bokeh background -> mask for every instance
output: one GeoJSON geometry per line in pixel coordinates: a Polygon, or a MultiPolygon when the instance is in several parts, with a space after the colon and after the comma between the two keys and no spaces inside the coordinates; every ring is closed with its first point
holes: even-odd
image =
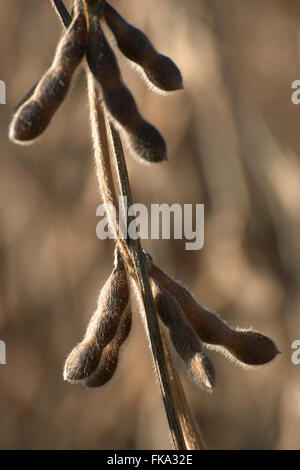
{"type": "MultiPolygon", "coordinates": [[[[134,93],[144,115],[160,129],[169,144],[169,163],[145,167],[127,156],[130,177],[135,203],[205,203],[205,247],[200,251],[185,251],[184,241],[162,240],[144,242],[159,266],[191,288],[201,302],[219,313],[231,324],[243,327],[252,326],[274,338],[282,353],[272,364],[256,370],[243,370],[216,353],[211,353],[217,372],[217,390],[209,396],[181,376],[188,399],[209,449],[300,449],[300,367],[291,363],[292,342],[300,338],[300,253],[299,246],[300,224],[300,107],[291,104],[291,83],[300,77],[300,6],[297,0],[117,0],[112,2],[126,18],[142,29],[160,51],[170,56],[181,68],[185,83],[185,91],[167,97],[154,94],[124,60],[120,58],[127,83],[134,93]]],[[[0,1],[0,78],[7,83],[7,104],[0,106],[1,169],[0,174],[0,338],[7,343],[7,365],[0,366],[0,449],[170,449],[169,433],[139,312],[135,312],[133,328],[114,379],[105,387],[91,391],[62,382],[64,358],[82,336],[101,287],[112,269],[113,243],[96,239],[96,208],[100,201],[94,170],[84,72],[78,72],[71,93],[42,138],[33,146],[18,147],[8,141],[7,132],[14,106],[47,68],[53,56],[62,28],[48,1],[32,0],[0,1]]]]}

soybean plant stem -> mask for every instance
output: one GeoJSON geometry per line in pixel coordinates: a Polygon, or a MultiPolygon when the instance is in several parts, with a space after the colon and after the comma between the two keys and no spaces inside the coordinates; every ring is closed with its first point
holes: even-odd
{"type": "Polygon", "coordinates": [[[177,407],[179,414],[182,431],[185,439],[187,450],[206,450],[206,446],[204,442],[200,431],[193,417],[185,396],[184,391],[179,378],[178,373],[174,365],[171,352],[165,332],[161,329],[161,334],[169,375],[171,380],[177,407]]]}
{"type": "MultiPolygon", "coordinates": [[[[128,246],[132,256],[135,268],[135,272],[143,302],[145,311],[148,331],[157,375],[165,408],[173,442],[176,449],[187,449],[180,420],[179,408],[169,374],[169,370],[165,356],[155,304],[153,298],[146,266],[147,262],[141,246],[140,239],[135,240],[128,237],[128,246]]],[[[128,206],[132,206],[132,198],[126,163],[121,140],[118,132],[115,128],[113,124],[110,124],[114,145],[114,156],[121,193],[123,197],[127,197],[128,206]]],[[[172,361],[171,356],[167,360],[172,361]]]]}
{"type": "Polygon", "coordinates": [[[51,0],[51,2],[53,6],[63,23],[66,28],[68,27],[71,21],[71,16],[65,6],[62,0],[51,0]]]}
{"type": "MultiPolygon", "coordinates": [[[[118,226],[115,231],[117,242],[126,258],[128,265],[133,263],[135,280],[137,284],[143,301],[154,362],[173,442],[175,449],[183,450],[187,448],[182,426],[176,395],[169,373],[169,368],[167,364],[156,310],[151,290],[146,266],[147,262],[139,239],[135,240],[128,238],[126,244],[119,236],[118,226]]],[[[132,205],[132,197],[121,139],[113,124],[108,125],[108,120],[103,106],[99,102],[96,106],[91,101],[98,96],[92,76],[88,73],[88,80],[90,91],[90,103],[92,108],[94,127],[104,131],[103,123],[106,123],[104,138],[102,133],[102,143],[98,149],[104,151],[107,156],[102,156],[102,162],[99,161],[100,153],[96,161],[99,184],[106,205],[110,200],[117,206],[116,194],[112,179],[111,167],[108,158],[109,147],[107,137],[110,130],[113,143],[112,154],[122,197],[127,197],[128,206],[132,205]]],[[[63,22],[67,27],[71,19],[61,1],[51,0],[63,22]]],[[[172,361],[171,356],[167,360],[172,361]]],[[[109,216],[109,207],[107,210],[109,216]]]]}

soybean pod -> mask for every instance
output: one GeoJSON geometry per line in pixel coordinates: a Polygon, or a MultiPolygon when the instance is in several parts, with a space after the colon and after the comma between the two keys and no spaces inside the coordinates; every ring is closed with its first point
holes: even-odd
{"type": "Polygon", "coordinates": [[[125,267],[119,253],[116,253],[116,265],[111,275],[101,290],[96,311],[91,318],[84,337],[82,341],[71,351],[66,361],[64,371],[64,379],[73,382],[80,381],[88,377],[95,371],[98,366],[104,349],[116,336],[121,320],[123,313],[128,307],[130,297],[129,288],[129,284],[125,267]]]}
{"type": "Polygon", "coordinates": [[[110,5],[107,2],[104,9],[104,17],[116,40],[118,46],[121,51],[127,58],[141,67],[148,79],[154,87],[167,92],[183,89],[183,82],[181,72],[173,61],[168,57],[157,52],[145,34],[136,27],[130,24],[110,5]]]}
{"type": "Polygon", "coordinates": [[[196,331],[200,339],[205,343],[214,347],[227,350],[232,356],[243,364],[256,366],[267,363],[274,359],[279,352],[275,344],[270,338],[251,329],[236,329],[228,325],[218,316],[199,304],[195,298],[180,284],[165,274],[165,273],[152,263],[150,268],[151,274],[159,283],[175,297],[180,304],[188,321],[196,331]]]}
{"type": "Polygon", "coordinates": [[[158,314],[162,321],[169,330],[170,338],[176,351],[182,360],[191,379],[197,384],[204,387],[208,390],[213,390],[215,379],[215,373],[214,368],[210,360],[203,350],[201,342],[195,331],[187,321],[180,305],[175,298],[156,281],[152,279],[151,284],[153,296],[157,309],[158,314]]]}
{"type": "Polygon", "coordinates": [[[121,347],[128,337],[131,329],[132,319],[132,315],[129,307],[123,314],[121,320],[117,333],[114,339],[106,346],[104,350],[99,364],[97,368],[88,378],[83,381],[83,385],[88,388],[92,388],[99,387],[104,385],[111,380],[114,375],[118,365],[121,347]]]}
{"type": "Polygon", "coordinates": [[[9,135],[11,140],[18,144],[30,143],[42,134],[49,124],[55,113],[66,97],[74,72],[79,65],[86,51],[87,39],[87,28],[85,15],[80,1],[75,1],[73,20],[60,41],[52,64],[48,70],[39,82],[32,95],[17,111],[11,123],[9,135]]]}
{"type": "Polygon", "coordinates": [[[89,30],[87,50],[87,62],[92,73],[99,83],[101,87],[103,99],[109,114],[119,126],[125,132],[129,142],[129,145],[136,155],[149,162],[158,162],[167,159],[167,149],[165,141],[157,129],[143,118],[139,111],[133,96],[122,80],[121,73],[115,55],[110,46],[103,32],[98,15],[89,14],[89,30]]]}

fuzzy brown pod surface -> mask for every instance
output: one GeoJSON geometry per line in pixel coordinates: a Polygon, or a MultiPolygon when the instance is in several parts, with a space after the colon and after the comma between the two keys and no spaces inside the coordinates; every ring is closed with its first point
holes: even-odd
{"type": "Polygon", "coordinates": [[[180,305],[174,297],[165,289],[159,285],[159,283],[152,280],[151,286],[154,299],[156,304],[158,315],[169,331],[171,341],[177,353],[182,360],[189,375],[195,383],[204,387],[209,390],[213,389],[215,380],[215,373],[214,368],[210,360],[204,352],[202,346],[201,342],[193,328],[187,321],[180,305]]]}
{"type": "Polygon", "coordinates": [[[118,351],[128,335],[131,327],[131,313],[129,314],[129,309],[130,295],[128,278],[125,267],[120,255],[117,253],[115,268],[100,293],[97,310],[92,316],[83,339],[71,352],[66,361],[64,371],[64,379],[70,382],[77,382],[86,379],[95,372],[101,360],[105,347],[111,348],[111,354],[105,352],[103,362],[107,364],[108,360],[112,363],[111,356],[115,356],[113,362],[116,363],[117,359],[116,351],[118,351]]]}
{"type": "Polygon", "coordinates": [[[109,113],[116,123],[125,132],[130,147],[136,155],[149,162],[158,162],[167,159],[167,149],[165,141],[157,129],[143,118],[138,109],[133,96],[122,80],[121,73],[115,55],[110,46],[103,32],[99,19],[96,15],[89,15],[89,31],[87,51],[87,61],[90,69],[94,76],[100,84],[104,102],[109,113]]]}
{"type": "Polygon", "coordinates": [[[165,288],[177,301],[181,306],[185,316],[190,325],[194,328],[198,336],[203,342],[211,347],[226,353],[226,352],[239,363],[250,366],[258,366],[270,362],[278,355],[279,351],[276,345],[270,338],[251,329],[243,329],[233,328],[228,325],[218,316],[199,304],[189,291],[158,268],[155,264],[150,261],[150,271],[153,278],[165,288]]]}
{"type": "Polygon", "coordinates": [[[141,30],[130,24],[110,5],[107,2],[104,9],[104,16],[107,23],[114,35],[120,50],[127,58],[141,67],[146,77],[156,89],[167,92],[179,90],[183,88],[183,82],[181,72],[173,61],[168,57],[157,52],[145,34],[141,30]]]}
{"type": "Polygon", "coordinates": [[[38,84],[33,94],[18,110],[15,115],[11,124],[9,133],[10,139],[16,143],[29,143],[41,135],[48,126],[55,113],[64,100],[69,89],[72,78],[76,69],[82,60],[85,53],[87,41],[87,29],[86,20],[81,3],[75,2],[74,17],[70,25],[59,43],[53,62],[51,66],[38,84]]]}
{"type": "Polygon", "coordinates": [[[113,339],[104,349],[103,353],[98,366],[92,374],[83,381],[83,385],[86,387],[91,388],[99,387],[104,385],[111,380],[117,369],[121,347],[128,337],[131,329],[132,321],[132,315],[131,311],[128,307],[122,315],[116,336],[113,339]]]}

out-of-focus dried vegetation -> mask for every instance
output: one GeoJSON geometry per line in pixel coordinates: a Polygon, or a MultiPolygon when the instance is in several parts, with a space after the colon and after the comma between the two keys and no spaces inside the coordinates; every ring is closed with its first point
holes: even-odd
{"type": "MultiPolygon", "coordinates": [[[[169,162],[145,168],[128,157],[129,170],[136,203],[205,203],[205,248],[198,252],[185,252],[184,241],[150,241],[142,243],[166,271],[190,286],[200,302],[219,312],[231,324],[247,327],[251,325],[273,338],[283,353],[274,363],[258,370],[241,370],[213,352],[217,373],[216,391],[209,396],[184,379],[189,402],[210,449],[299,449],[300,409],[300,368],[291,363],[291,342],[300,338],[299,293],[300,269],[300,168],[299,107],[291,104],[291,82],[300,78],[300,7],[295,0],[130,0],[117,0],[111,3],[150,37],[154,45],[178,64],[184,75],[185,91],[166,97],[152,95],[134,72],[125,67],[123,71],[144,115],[162,131],[169,145],[169,162]]],[[[93,391],[63,383],[62,372],[65,356],[81,337],[88,319],[95,307],[99,289],[109,274],[113,256],[113,243],[96,239],[97,182],[94,176],[84,73],[78,74],[76,87],[41,140],[32,147],[17,147],[8,141],[7,132],[14,105],[47,68],[52,59],[61,27],[48,2],[19,0],[0,3],[0,78],[7,83],[7,105],[0,108],[1,157],[0,196],[0,338],[7,343],[7,365],[0,368],[0,448],[83,448],[112,449],[169,448],[168,429],[160,397],[153,379],[153,368],[139,316],[134,314],[131,339],[125,347],[116,376],[107,386],[93,391]]]]}

